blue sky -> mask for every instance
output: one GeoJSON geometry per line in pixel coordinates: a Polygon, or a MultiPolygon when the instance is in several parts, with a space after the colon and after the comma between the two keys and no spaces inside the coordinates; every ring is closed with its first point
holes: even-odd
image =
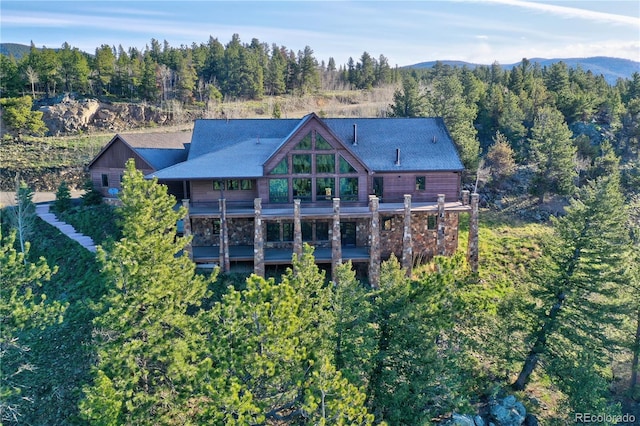
{"type": "Polygon", "coordinates": [[[146,48],[152,38],[176,46],[206,43],[211,35],[225,45],[236,32],[245,44],[256,38],[261,42],[283,46],[296,52],[310,46],[319,61],[333,57],[338,65],[345,64],[350,56],[358,60],[364,51],[377,58],[381,53],[388,58],[390,64],[402,66],[432,60],[461,60],[482,64],[519,62],[522,58],[570,58],[594,56],[610,56],[640,61],[640,4],[639,0],[543,1],[502,0],[324,1],[148,1],[94,0],[62,1],[0,0],[0,41],[58,48],[65,42],[91,54],[101,45],[146,48]]]}

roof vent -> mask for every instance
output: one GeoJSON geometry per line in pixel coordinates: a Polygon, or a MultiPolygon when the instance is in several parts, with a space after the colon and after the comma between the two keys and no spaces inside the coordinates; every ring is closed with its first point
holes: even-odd
{"type": "Polygon", "coordinates": [[[400,150],[398,147],[396,150],[396,157],[395,164],[396,166],[400,166],[400,150]]]}
{"type": "Polygon", "coordinates": [[[260,138],[258,134],[256,141],[256,144],[260,144],[260,138]]]}
{"type": "Polygon", "coordinates": [[[353,146],[357,146],[358,145],[357,132],[357,124],[353,124],[353,146]]]}
{"type": "Polygon", "coordinates": [[[433,144],[437,143],[437,139],[436,135],[433,135],[432,139],[432,143],[435,143],[433,144]]]}

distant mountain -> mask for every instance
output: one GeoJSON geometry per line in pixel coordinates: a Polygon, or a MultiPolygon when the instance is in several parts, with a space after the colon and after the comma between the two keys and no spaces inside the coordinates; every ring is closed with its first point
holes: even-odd
{"type": "Polygon", "coordinates": [[[30,52],[30,46],[21,44],[11,43],[0,43],[0,54],[7,56],[12,56],[16,59],[19,59],[26,55],[30,52]]]}
{"type": "MultiPolygon", "coordinates": [[[[589,58],[557,58],[551,59],[537,58],[527,59],[532,63],[537,63],[542,67],[548,67],[557,62],[564,62],[568,67],[573,68],[581,67],[584,70],[590,70],[593,74],[602,75],[609,84],[615,84],[618,78],[631,79],[634,72],[640,72],[640,62],[625,59],[609,57],[591,57],[589,58]]],[[[472,69],[479,66],[490,66],[490,64],[477,64],[460,61],[443,60],[435,61],[423,62],[407,66],[402,68],[432,68],[438,63],[454,67],[461,67],[466,66],[472,69]]],[[[505,70],[510,70],[521,63],[521,62],[510,64],[499,64],[505,70]]]]}

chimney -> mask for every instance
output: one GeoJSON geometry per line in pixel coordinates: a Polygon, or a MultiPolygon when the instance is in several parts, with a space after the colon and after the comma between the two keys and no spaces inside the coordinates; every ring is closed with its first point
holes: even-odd
{"type": "Polygon", "coordinates": [[[357,146],[358,145],[357,134],[357,124],[354,123],[353,126],[353,146],[357,146]]]}
{"type": "Polygon", "coordinates": [[[398,147],[396,150],[396,157],[395,164],[396,166],[400,166],[400,150],[398,147]]]}

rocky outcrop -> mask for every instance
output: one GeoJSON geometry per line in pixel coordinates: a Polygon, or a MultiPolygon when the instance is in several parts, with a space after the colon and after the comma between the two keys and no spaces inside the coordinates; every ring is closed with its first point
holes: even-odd
{"type": "Polygon", "coordinates": [[[170,111],[166,111],[160,108],[138,103],[117,103],[101,102],[95,99],[76,100],[67,95],[49,105],[43,105],[39,109],[43,114],[43,120],[49,131],[49,135],[58,136],[94,131],[109,131],[118,132],[134,128],[177,124],[190,121],[198,117],[178,111],[174,108],[170,111]]]}
{"type": "Polygon", "coordinates": [[[491,401],[488,407],[488,413],[483,417],[479,415],[471,415],[454,413],[449,420],[445,421],[442,425],[447,426],[538,426],[538,422],[536,417],[530,413],[527,413],[526,409],[522,403],[518,401],[513,394],[504,398],[491,401]]]}

